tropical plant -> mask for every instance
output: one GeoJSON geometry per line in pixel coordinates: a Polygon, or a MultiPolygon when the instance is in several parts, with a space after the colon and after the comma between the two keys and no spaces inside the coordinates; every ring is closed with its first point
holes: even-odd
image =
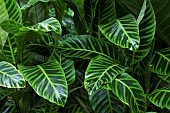
{"type": "Polygon", "coordinates": [[[144,113],[148,112],[166,113],[170,112],[170,73],[169,69],[170,65],[170,58],[169,25],[169,10],[170,1],[166,0],[162,1],[158,0],[67,0],[0,0],[0,78],[0,112],[5,113],[58,113],[62,112],[67,113],[144,113]]]}

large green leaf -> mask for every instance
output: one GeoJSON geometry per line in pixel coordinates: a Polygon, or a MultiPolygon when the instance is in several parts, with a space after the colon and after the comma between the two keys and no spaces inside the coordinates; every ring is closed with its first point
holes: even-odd
{"type": "Polygon", "coordinates": [[[92,30],[92,35],[96,37],[106,39],[101,32],[98,27],[98,25],[102,24],[106,24],[106,23],[111,21],[115,19],[116,19],[116,15],[115,4],[115,0],[103,0],[105,1],[101,0],[98,0],[97,9],[96,7],[95,17],[93,21],[92,30]]]}
{"type": "Polygon", "coordinates": [[[1,28],[7,32],[13,34],[18,33],[20,28],[24,27],[23,26],[23,25],[11,19],[8,19],[6,20],[1,23],[0,24],[1,28]]]}
{"type": "Polygon", "coordinates": [[[16,68],[17,67],[15,67],[11,64],[7,62],[3,61],[1,62],[0,63],[0,86],[6,87],[9,88],[24,88],[25,86],[25,81],[21,74],[16,68]]]}
{"type": "Polygon", "coordinates": [[[22,10],[26,10],[26,9],[39,2],[48,2],[52,0],[29,0],[27,4],[24,4],[21,8],[22,10]]]}
{"type": "Polygon", "coordinates": [[[165,87],[167,88],[158,89],[154,90],[151,94],[148,95],[148,99],[155,105],[163,109],[164,108],[170,109],[170,97],[169,99],[170,95],[170,87],[165,87]]]}
{"type": "Polygon", "coordinates": [[[114,45],[111,43],[104,41],[100,39],[97,39],[89,35],[74,35],[61,42],[57,47],[57,51],[61,54],[67,57],[72,57],[86,59],[91,59],[97,56],[97,55],[101,55],[107,57],[115,58],[116,54],[115,55],[114,45]]]}
{"type": "Polygon", "coordinates": [[[113,81],[113,82],[104,86],[106,88],[112,90],[112,91],[122,102],[126,104],[130,107],[131,113],[145,113],[146,111],[146,97],[142,87],[140,86],[139,82],[129,75],[125,73],[119,76],[114,80],[113,81]]]}
{"type": "Polygon", "coordinates": [[[141,12],[138,18],[139,22],[139,30],[140,40],[140,44],[139,49],[135,52],[127,51],[129,52],[128,55],[131,59],[129,60],[134,61],[131,63],[135,63],[141,61],[149,52],[151,48],[152,42],[154,38],[156,27],[156,20],[154,11],[151,4],[148,0],[144,0],[143,8],[142,6],[141,12]],[[144,16],[143,14],[144,12],[144,16]]]}
{"type": "Polygon", "coordinates": [[[52,17],[50,18],[49,18],[41,22],[36,24],[37,25],[32,26],[33,29],[37,31],[39,30],[44,32],[48,32],[53,31],[57,33],[57,34],[61,34],[62,28],[61,30],[61,26],[58,20],[52,17]]]}
{"type": "Polygon", "coordinates": [[[130,14],[128,15],[127,15],[118,19],[113,20],[113,21],[106,24],[103,24],[99,25],[99,27],[101,31],[105,36],[106,38],[115,44],[123,48],[127,48],[132,51],[137,51],[137,50],[139,47],[140,41],[138,25],[136,20],[134,16],[130,14]]]}
{"type": "Polygon", "coordinates": [[[154,10],[156,15],[157,27],[157,33],[158,33],[160,38],[163,39],[164,43],[165,43],[170,46],[170,33],[169,35],[170,25],[169,27],[170,23],[170,12],[169,14],[170,6],[170,1],[168,0],[162,0],[164,1],[160,0],[151,0],[153,5],[154,10]]]}
{"type": "Polygon", "coordinates": [[[64,72],[62,68],[58,62],[54,60],[55,61],[48,62],[40,65],[32,66],[23,66],[19,65],[18,67],[21,72],[30,85],[31,85],[37,94],[46,99],[50,101],[51,102],[58,104],[56,105],[64,106],[67,100],[68,90],[67,82],[65,76],[64,72]]]}
{"type": "Polygon", "coordinates": [[[68,85],[72,84],[75,80],[75,74],[74,61],[71,59],[66,58],[58,53],[54,50],[53,51],[50,57],[50,60],[55,59],[60,63],[62,68],[63,68],[67,82],[68,85]]]}
{"type": "Polygon", "coordinates": [[[110,59],[100,56],[98,58],[91,60],[91,61],[88,66],[85,74],[85,82],[84,80],[85,89],[88,91],[89,95],[93,94],[96,90],[100,89],[100,87],[104,84],[111,83],[117,76],[118,75],[124,73],[124,71],[128,68],[123,66],[122,66],[117,63],[114,61],[110,59]]]}
{"type": "Polygon", "coordinates": [[[71,0],[71,1],[76,7],[80,16],[82,17],[80,18],[84,18],[85,13],[84,8],[84,0],[71,0]]]}
{"type": "Polygon", "coordinates": [[[170,51],[170,48],[167,48],[163,49],[159,51],[155,51],[155,53],[152,58],[149,65],[149,70],[158,74],[163,75],[169,75],[170,73],[169,66],[170,68],[170,53],[169,55],[170,51]]]}
{"type": "MultiPolygon", "coordinates": [[[[22,21],[22,14],[19,6],[17,2],[15,1],[17,0],[1,0],[0,3],[1,4],[0,7],[0,19],[1,17],[0,22],[1,24],[4,20],[8,19],[12,19],[16,21],[21,23],[22,21]]],[[[7,34],[0,26],[0,45],[3,47],[5,43],[8,36],[8,32],[7,34]]]]}
{"type": "Polygon", "coordinates": [[[94,94],[89,97],[90,99],[91,104],[93,109],[96,113],[124,113],[125,109],[125,104],[122,103],[119,99],[120,98],[117,98],[113,92],[105,89],[101,89],[97,91],[94,94]]]}

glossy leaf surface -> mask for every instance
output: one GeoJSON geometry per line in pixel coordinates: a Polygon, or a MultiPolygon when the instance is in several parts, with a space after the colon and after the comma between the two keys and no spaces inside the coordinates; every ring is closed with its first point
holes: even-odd
{"type": "Polygon", "coordinates": [[[28,67],[19,65],[19,69],[23,75],[24,77],[33,88],[37,94],[46,99],[50,101],[51,102],[58,104],[56,105],[64,106],[67,100],[68,90],[67,82],[65,76],[64,72],[60,65],[57,61],[53,60],[55,61],[48,62],[40,65],[32,66],[33,67],[29,66],[28,67]]]}
{"type": "Polygon", "coordinates": [[[103,84],[107,84],[112,82],[117,76],[118,75],[123,73],[127,68],[127,67],[122,66],[117,63],[114,61],[110,59],[100,56],[98,58],[91,60],[91,61],[88,66],[85,74],[85,78],[84,85],[90,96],[92,94],[97,90],[100,89],[103,84]]]}
{"type": "Polygon", "coordinates": [[[21,72],[17,70],[16,67],[15,67],[11,64],[7,62],[3,61],[1,62],[0,63],[0,86],[6,87],[9,88],[24,88],[25,86],[25,82],[24,78],[23,78],[21,73],[19,73],[21,72]]]}
{"type": "Polygon", "coordinates": [[[100,25],[99,26],[99,27],[101,31],[107,39],[114,43],[115,44],[123,48],[127,48],[132,51],[137,51],[137,50],[139,47],[140,41],[138,25],[136,20],[134,16],[130,14],[128,15],[127,15],[118,19],[113,20],[113,21],[106,24],[100,25]]]}
{"type": "Polygon", "coordinates": [[[89,97],[90,99],[91,104],[93,109],[96,113],[124,113],[125,108],[125,104],[122,103],[111,90],[101,89],[97,91],[94,94],[89,97]]]}
{"type": "Polygon", "coordinates": [[[170,109],[170,97],[169,99],[170,95],[170,87],[165,87],[167,88],[158,89],[154,90],[151,94],[148,95],[148,99],[155,105],[163,109],[164,108],[170,109]]]}
{"type": "Polygon", "coordinates": [[[107,88],[105,89],[109,89],[112,90],[112,91],[122,102],[126,104],[130,107],[131,113],[145,113],[146,111],[146,97],[142,88],[139,83],[139,82],[129,75],[125,73],[119,76],[114,80],[113,81],[112,83],[108,84],[105,86],[103,86],[107,88]]]}
{"type": "Polygon", "coordinates": [[[114,58],[114,45],[111,43],[104,41],[100,39],[97,39],[89,35],[74,35],[70,37],[69,37],[58,45],[57,47],[57,51],[61,54],[67,57],[72,57],[86,59],[91,59],[97,56],[98,55],[102,55],[102,56],[114,58]]]}

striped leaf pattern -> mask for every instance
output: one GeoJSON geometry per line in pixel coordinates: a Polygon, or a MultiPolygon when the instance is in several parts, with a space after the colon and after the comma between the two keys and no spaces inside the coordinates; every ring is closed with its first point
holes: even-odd
{"type": "Polygon", "coordinates": [[[49,2],[51,0],[29,0],[27,4],[25,4],[20,8],[23,10],[25,10],[35,4],[41,1],[42,2],[49,2]]]}
{"type": "Polygon", "coordinates": [[[54,60],[56,60],[60,63],[62,68],[63,68],[67,82],[68,85],[72,84],[75,80],[75,74],[74,61],[63,56],[58,53],[54,50],[53,49],[52,55],[51,53],[50,60],[56,59],[54,60]]]}
{"type": "Polygon", "coordinates": [[[170,109],[170,97],[169,99],[170,95],[170,87],[164,87],[166,88],[158,89],[154,90],[151,94],[148,95],[148,99],[155,105],[163,109],[164,108],[170,109]]]}
{"type": "Polygon", "coordinates": [[[25,86],[25,82],[24,78],[23,78],[21,73],[15,68],[17,67],[15,67],[11,64],[7,62],[3,61],[1,62],[0,63],[0,86],[6,87],[9,88],[24,88],[25,86]]]}
{"type": "Polygon", "coordinates": [[[99,25],[99,27],[101,31],[107,39],[114,43],[115,44],[123,48],[126,48],[132,51],[137,51],[137,50],[139,47],[140,41],[138,25],[136,20],[134,16],[130,14],[128,15],[127,15],[118,19],[113,20],[113,21],[106,24],[99,25]]]}
{"type": "Polygon", "coordinates": [[[70,107],[66,108],[66,111],[63,113],[86,113],[86,111],[80,106],[82,105],[76,104],[75,104],[70,107]]]}
{"type": "Polygon", "coordinates": [[[86,59],[91,59],[99,55],[100,55],[111,58],[115,58],[114,52],[115,54],[114,45],[111,43],[107,42],[100,39],[97,39],[89,35],[75,35],[68,38],[62,42],[57,46],[57,51],[61,54],[67,57],[72,57],[86,59]]]}
{"type": "Polygon", "coordinates": [[[68,92],[68,88],[67,83],[64,72],[62,68],[58,62],[54,60],[55,61],[48,62],[40,65],[34,66],[23,66],[19,65],[18,67],[21,72],[22,73],[24,77],[33,88],[38,95],[50,101],[51,102],[58,104],[56,105],[64,106],[67,100],[68,92]]]}
{"type": "Polygon", "coordinates": [[[17,45],[15,40],[14,37],[8,37],[3,49],[4,54],[6,59],[6,61],[13,63],[11,64],[16,64],[17,56],[17,45]]]}
{"type": "Polygon", "coordinates": [[[19,29],[23,27],[22,24],[19,23],[14,20],[10,19],[6,19],[8,20],[3,21],[0,25],[2,29],[9,33],[14,34],[19,32],[19,29]]]}
{"type": "Polygon", "coordinates": [[[114,80],[113,81],[113,82],[102,87],[104,87],[108,89],[112,90],[112,91],[121,101],[129,106],[131,110],[131,113],[145,113],[146,109],[146,97],[144,93],[143,89],[140,85],[139,82],[129,75],[125,73],[119,76],[114,80]]]}
{"type": "MultiPolygon", "coordinates": [[[[8,19],[12,19],[20,23],[22,22],[22,14],[19,6],[16,0],[1,0],[0,3],[0,22],[1,24],[4,20],[8,19]]],[[[6,32],[0,27],[0,45],[3,47],[5,43],[8,36],[8,33],[6,32]]]]}
{"type": "Polygon", "coordinates": [[[9,19],[12,19],[16,21],[17,22],[21,23],[22,21],[22,13],[20,8],[16,0],[1,0],[5,2],[6,10],[8,11],[9,19]]]}
{"type": "Polygon", "coordinates": [[[99,89],[101,90],[96,91],[94,94],[89,97],[90,99],[91,104],[93,109],[96,113],[124,113],[125,108],[125,104],[122,103],[115,95],[112,91],[104,89],[99,89]]]}
{"type": "Polygon", "coordinates": [[[149,70],[158,74],[163,75],[169,75],[170,73],[170,69],[169,71],[170,67],[170,53],[169,55],[170,51],[170,48],[166,48],[164,49],[163,49],[159,51],[155,51],[155,53],[150,62],[149,66],[149,70]]]}
{"type": "Polygon", "coordinates": [[[95,17],[96,8],[98,3],[98,0],[85,0],[84,3],[85,14],[85,18],[87,25],[89,31],[92,31],[92,24],[95,17]]]}
{"type": "Polygon", "coordinates": [[[53,17],[51,17],[47,19],[39,23],[38,23],[32,27],[34,29],[32,30],[38,31],[39,30],[44,32],[48,32],[53,31],[57,33],[57,34],[61,34],[62,28],[61,30],[61,26],[58,20],[53,17]]]}
{"type": "Polygon", "coordinates": [[[97,8],[96,9],[95,13],[95,17],[93,21],[92,30],[93,35],[92,33],[92,35],[99,38],[106,39],[101,32],[98,27],[98,25],[102,24],[106,24],[106,23],[111,21],[115,19],[116,17],[115,2],[114,0],[103,0],[105,1],[101,0],[98,0],[97,8]]]}
{"type": "Polygon", "coordinates": [[[144,3],[146,2],[146,4],[144,4],[146,8],[147,9],[142,9],[140,10],[145,10],[144,16],[142,20],[140,21],[139,26],[140,43],[139,49],[135,52],[133,54],[130,50],[128,54],[128,56],[131,58],[135,58],[133,59],[133,63],[135,63],[141,61],[149,52],[151,48],[152,42],[154,38],[156,27],[156,20],[154,11],[152,6],[149,0],[145,0],[144,3]]]}
{"type": "Polygon", "coordinates": [[[88,91],[89,95],[92,95],[96,90],[100,89],[100,88],[103,84],[107,84],[112,82],[117,76],[118,75],[123,73],[127,68],[125,67],[120,65],[114,61],[110,59],[100,56],[98,58],[91,60],[91,61],[88,66],[85,74],[85,78],[84,85],[86,90],[88,91]]]}

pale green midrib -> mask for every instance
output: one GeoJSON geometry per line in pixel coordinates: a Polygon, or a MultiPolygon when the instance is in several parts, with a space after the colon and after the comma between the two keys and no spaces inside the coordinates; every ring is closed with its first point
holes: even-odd
{"type": "Polygon", "coordinates": [[[16,64],[15,58],[13,52],[13,51],[10,40],[9,41],[9,37],[8,36],[8,41],[10,50],[11,52],[13,63],[16,64]]]}
{"type": "Polygon", "coordinates": [[[53,84],[49,78],[47,74],[44,70],[40,65],[37,65],[39,69],[43,72],[45,76],[53,88],[53,90],[54,90],[58,93],[56,93],[61,101],[62,103],[62,100],[59,94],[58,89],[57,91],[53,84]]]}
{"type": "Polygon", "coordinates": [[[112,108],[110,96],[109,91],[108,89],[107,92],[108,98],[110,109],[112,108]]]}
{"type": "MultiPolygon", "coordinates": [[[[63,49],[62,47],[58,47],[59,49],[66,50],[70,50],[75,51],[73,50],[78,51],[83,51],[87,52],[85,51],[95,53],[102,55],[106,57],[108,57],[112,59],[114,59],[112,57],[103,53],[95,51],[84,49],[75,49],[65,48],[63,49]]],[[[61,53],[63,52],[58,52],[61,53]]],[[[111,55],[111,54],[110,53],[110,55],[111,55]]]]}
{"type": "Polygon", "coordinates": [[[92,88],[92,92],[96,86],[96,85],[101,78],[101,76],[102,78],[104,74],[110,69],[115,66],[118,66],[118,64],[113,64],[113,65],[108,67],[100,76],[96,82],[94,83],[94,87],[92,88]]]}
{"type": "Polygon", "coordinates": [[[134,98],[135,103],[137,107],[138,111],[140,111],[140,109],[139,109],[137,101],[133,93],[129,87],[123,82],[119,79],[114,79],[116,80],[123,84],[125,85],[123,86],[126,86],[129,90],[134,98]]]}
{"type": "Polygon", "coordinates": [[[166,60],[170,62],[170,59],[169,59],[161,53],[156,51],[154,52],[158,54],[161,56],[166,59],[166,60]]]}
{"type": "Polygon", "coordinates": [[[130,41],[134,40],[133,39],[129,37],[129,36],[124,28],[121,23],[117,18],[116,20],[122,29],[123,31],[130,41]]]}

